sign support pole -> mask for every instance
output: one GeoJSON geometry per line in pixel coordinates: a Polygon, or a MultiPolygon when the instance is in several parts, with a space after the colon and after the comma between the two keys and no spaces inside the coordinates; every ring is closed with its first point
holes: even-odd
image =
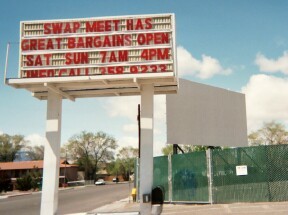
{"type": "Polygon", "coordinates": [[[62,105],[62,97],[58,94],[48,89],[47,109],[46,130],[46,136],[47,142],[45,146],[44,156],[43,173],[43,185],[41,203],[41,215],[51,215],[57,213],[58,205],[58,196],[59,178],[60,156],[61,125],[62,105]]]}
{"type": "Polygon", "coordinates": [[[154,96],[154,88],[153,84],[146,84],[141,86],[141,147],[140,154],[141,152],[140,159],[140,208],[141,214],[146,215],[151,215],[151,197],[153,182],[153,123],[153,118],[154,100],[153,102],[154,96]],[[144,193],[150,195],[150,201],[143,198],[144,193]]]}

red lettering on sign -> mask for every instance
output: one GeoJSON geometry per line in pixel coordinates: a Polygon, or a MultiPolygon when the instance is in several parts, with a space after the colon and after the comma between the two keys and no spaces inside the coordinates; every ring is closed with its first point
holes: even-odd
{"type": "Polygon", "coordinates": [[[66,65],[75,64],[88,64],[89,62],[88,53],[86,52],[82,53],[66,53],[65,56],[66,61],[65,63],[66,65]]]}
{"type": "Polygon", "coordinates": [[[141,45],[161,44],[169,44],[169,33],[145,33],[147,34],[142,33],[138,35],[137,40],[138,44],[141,45]]]}
{"type": "Polygon", "coordinates": [[[45,39],[39,39],[38,42],[38,50],[44,50],[46,48],[45,45],[45,39]]]}
{"type": "Polygon", "coordinates": [[[150,18],[145,18],[147,19],[142,20],[144,19],[130,19],[126,20],[126,26],[127,30],[135,30],[152,29],[152,19],[150,18]]]}
{"type": "Polygon", "coordinates": [[[49,49],[54,49],[54,47],[52,39],[48,39],[47,41],[47,45],[46,48],[49,49]]]}
{"type": "Polygon", "coordinates": [[[33,65],[38,66],[42,66],[42,60],[40,55],[37,55],[35,60],[35,64],[33,65]]]}
{"type": "Polygon", "coordinates": [[[64,31],[64,33],[72,33],[72,30],[69,23],[68,22],[65,26],[64,31]]]}
{"type": "Polygon", "coordinates": [[[75,44],[75,38],[68,38],[68,42],[67,45],[69,49],[74,49],[76,45],[75,44]]]}
{"type": "Polygon", "coordinates": [[[118,28],[120,20],[114,20],[112,21],[114,25],[114,31],[118,31],[119,28],[118,28]]]}
{"type": "Polygon", "coordinates": [[[78,42],[76,48],[85,48],[83,39],[81,36],[79,39],[78,37],[78,42]]]}
{"type": "Polygon", "coordinates": [[[101,62],[104,63],[108,61],[108,62],[123,62],[128,61],[128,51],[126,50],[119,50],[121,51],[117,51],[118,55],[118,59],[117,60],[116,53],[115,51],[108,52],[104,51],[100,51],[101,58],[101,62]],[[108,60],[107,59],[108,57],[108,60]]]}
{"type": "Polygon", "coordinates": [[[21,47],[22,51],[35,50],[44,50],[55,49],[60,49],[61,47],[62,38],[56,38],[52,39],[50,38],[46,39],[42,38],[40,39],[25,39],[21,41],[21,47]]]}
{"type": "Polygon", "coordinates": [[[32,39],[31,41],[30,39],[30,50],[37,50],[37,40],[36,39],[32,39]]]}
{"type": "Polygon", "coordinates": [[[170,55],[169,57],[169,48],[164,48],[166,49],[147,49],[143,50],[141,54],[141,58],[147,60],[164,60],[169,59],[170,55]]]}
{"type": "Polygon", "coordinates": [[[43,65],[41,55],[37,55],[35,56],[31,55],[27,55],[26,57],[27,63],[26,61],[26,66],[41,66],[43,65]]]}
{"type": "Polygon", "coordinates": [[[30,46],[29,45],[29,40],[25,39],[24,38],[21,42],[21,47],[22,51],[30,50],[29,49],[30,46]]]}
{"type": "Polygon", "coordinates": [[[27,70],[26,73],[26,77],[29,78],[35,78],[50,77],[54,77],[55,75],[55,71],[51,69],[47,70],[27,70]]]}
{"type": "Polygon", "coordinates": [[[133,66],[130,67],[130,73],[134,74],[138,73],[142,72],[140,73],[154,72],[154,73],[159,71],[160,70],[162,72],[166,72],[167,70],[167,66],[163,64],[159,65],[149,65],[133,66]]]}
{"type": "Polygon", "coordinates": [[[106,62],[106,56],[107,52],[105,51],[100,51],[100,55],[102,56],[101,61],[102,63],[106,62]]]}
{"type": "Polygon", "coordinates": [[[110,38],[108,37],[104,37],[103,47],[111,47],[111,45],[110,38]]]}
{"type": "Polygon", "coordinates": [[[62,29],[63,23],[52,23],[52,30],[53,34],[58,34],[62,33],[62,29]]]}
{"type": "Polygon", "coordinates": [[[27,55],[26,57],[27,63],[26,61],[26,66],[33,66],[33,55],[27,55]]]}
{"type": "Polygon", "coordinates": [[[122,66],[118,66],[114,67],[100,67],[101,74],[104,75],[107,73],[110,74],[123,74],[124,70],[124,67],[122,66]]]}
{"type": "Polygon", "coordinates": [[[95,36],[94,41],[94,43],[93,43],[96,48],[99,47],[101,47],[102,44],[100,36],[95,36]]]}
{"type": "Polygon", "coordinates": [[[141,19],[137,19],[136,23],[135,30],[142,30],[143,28],[142,20],[141,19]]]}
{"type": "Polygon", "coordinates": [[[134,29],[133,26],[133,20],[132,19],[128,19],[127,21],[126,19],[126,26],[127,30],[133,30],[134,29]]]}
{"type": "Polygon", "coordinates": [[[75,33],[79,30],[81,25],[80,22],[73,22],[73,33],[75,33]]]}
{"type": "Polygon", "coordinates": [[[151,24],[152,20],[151,18],[146,18],[145,21],[145,25],[146,23],[145,29],[152,29],[152,22],[151,24]]]}
{"type": "Polygon", "coordinates": [[[44,54],[45,59],[46,63],[46,65],[50,65],[52,54],[44,54]]]}
{"type": "Polygon", "coordinates": [[[51,34],[51,24],[49,23],[44,23],[44,34],[51,34]]]}
{"type": "Polygon", "coordinates": [[[55,39],[57,43],[57,48],[60,49],[61,45],[62,38],[57,38],[55,39]]]}
{"type": "Polygon", "coordinates": [[[79,30],[81,25],[80,22],[75,22],[71,23],[67,22],[67,23],[58,22],[56,23],[44,23],[44,34],[53,34],[70,33],[75,33],[79,30]]]}
{"type": "Polygon", "coordinates": [[[86,48],[92,48],[93,47],[92,44],[93,40],[92,37],[86,37],[86,48]]]}
{"type": "Polygon", "coordinates": [[[91,22],[87,21],[85,24],[86,30],[86,32],[95,32],[114,31],[118,31],[119,27],[120,20],[103,20],[99,21],[95,21],[91,22]]]}

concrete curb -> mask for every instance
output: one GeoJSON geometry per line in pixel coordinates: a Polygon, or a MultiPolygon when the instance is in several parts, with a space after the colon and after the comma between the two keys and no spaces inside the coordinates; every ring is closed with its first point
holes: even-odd
{"type": "MultiPolygon", "coordinates": [[[[26,195],[33,195],[40,194],[43,192],[41,191],[37,191],[33,192],[28,192],[24,193],[23,191],[23,193],[19,192],[15,193],[11,193],[2,195],[0,195],[0,200],[3,199],[14,197],[26,195]]],[[[79,187],[73,187],[65,188],[61,188],[58,190],[59,192],[64,191],[75,189],[80,189],[85,187],[86,186],[81,186],[79,187]]]]}
{"type": "Polygon", "coordinates": [[[27,192],[29,193],[23,193],[9,194],[2,196],[0,196],[0,199],[10,198],[19,196],[30,195],[33,193],[31,192],[27,192]]]}

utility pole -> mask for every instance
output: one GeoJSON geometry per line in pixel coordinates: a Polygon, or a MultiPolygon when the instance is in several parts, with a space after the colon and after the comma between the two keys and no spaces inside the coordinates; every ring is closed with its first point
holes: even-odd
{"type": "Polygon", "coordinates": [[[137,117],[138,125],[138,158],[140,158],[141,138],[141,107],[139,103],[138,106],[138,113],[137,117]]]}

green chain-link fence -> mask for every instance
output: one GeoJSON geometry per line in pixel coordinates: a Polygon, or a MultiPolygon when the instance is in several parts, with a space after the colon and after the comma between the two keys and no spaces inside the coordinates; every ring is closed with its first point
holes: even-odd
{"type": "Polygon", "coordinates": [[[213,185],[213,202],[216,203],[239,202],[251,202],[268,201],[269,199],[268,191],[267,174],[265,151],[265,147],[252,147],[250,148],[244,148],[226,149],[222,150],[216,149],[212,151],[213,185]],[[247,166],[248,175],[236,175],[236,166],[243,166],[241,165],[247,166]]]}
{"type": "Polygon", "coordinates": [[[179,202],[206,202],[221,203],[244,202],[281,201],[288,201],[288,145],[277,145],[275,146],[261,146],[227,149],[214,149],[207,152],[197,152],[185,154],[172,155],[170,158],[166,156],[158,157],[154,158],[154,186],[161,185],[165,190],[165,201],[179,202]],[[247,167],[247,174],[239,174],[236,170],[237,165],[247,167]]]}
{"type": "Polygon", "coordinates": [[[173,155],[172,158],[172,201],[179,201],[200,202],[208,202],[209,197],[208,192],[207,166],[206,156],[206,152],[193,152],[195,153],[173,155]]]}
{"type": "Polygon", "coordinates": [[[239,202],[249,202],[272,201],[283,201],[288,200],[288,145],[279,145],[275,146],[262,146],[220,150],[212,150],[212,157],[213,179],[213,201],[216,203],[239,202]],[[236,175],[236,167],[241,165],[247,166],[247,175],[236,175]]]}
{"type": "Polygon", "coordinates": [[[155,157],[154,159],[154,163],[153,182],[153,187],[160,186],[161,186],[164,188],[165,192],[165,201],[169,201],[169,191],[168,174],[168,156],[162,156],[160,157],[155,157]]]}

